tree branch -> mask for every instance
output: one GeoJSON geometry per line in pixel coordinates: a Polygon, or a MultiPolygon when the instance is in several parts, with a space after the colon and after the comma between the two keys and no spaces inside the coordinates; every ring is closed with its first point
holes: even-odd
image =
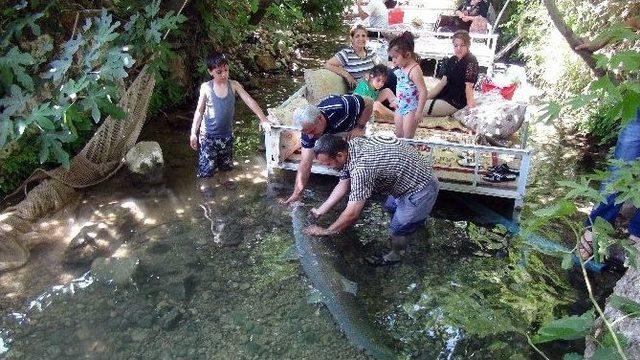
{"type": "Polygon", "coordinates": [[[574,33],[567,25],[563,19],[561,14],[554,0],[542,0],[554,24],[558,30],[568,42],[572,50],[580,56],[597,77],[601,77],[606,74],[605,70],[596,67],[596,61],[591,52],[584,50],[575,51],[575,47],[581,44],[583,41],[578,37],[574,33]]]}
{"type": "Polygon", "coordinates": [[[260,0],[258,6],[257,11],[251,15],[251,16],[248,23],[255,26],[255,25],[259,24],[262,19],[266,14],[267,9],[273,2],[274,4],[274,0],[260,0]]]}

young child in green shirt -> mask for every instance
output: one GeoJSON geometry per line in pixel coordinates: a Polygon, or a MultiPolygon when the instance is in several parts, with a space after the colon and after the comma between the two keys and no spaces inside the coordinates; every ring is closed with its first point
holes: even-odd
{"type": "Polygon", "coordinates": [[[364,78],[359,80],[353,93],[359,95],[368,97],[374,100],[374,111],[378,112],[383,116],[393,116],[393,111],[381,104],[383,101],[387,100],[392,108],[396,108],[396,98],[392,91],[388,88],[382,89],[387,79],[387,66],[380,64],[374,66],[364,78]]]}

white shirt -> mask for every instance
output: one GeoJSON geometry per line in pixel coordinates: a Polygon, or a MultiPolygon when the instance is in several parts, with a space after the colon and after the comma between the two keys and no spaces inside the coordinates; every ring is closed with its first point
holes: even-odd
{"type": "Polygon", "coordinates": [[[367,6],[363,7],[363,11],[368,14],[369,26],[375,28],[386,28],[388,25],[388,11],[382,0],[370,0],[367,6]]]}

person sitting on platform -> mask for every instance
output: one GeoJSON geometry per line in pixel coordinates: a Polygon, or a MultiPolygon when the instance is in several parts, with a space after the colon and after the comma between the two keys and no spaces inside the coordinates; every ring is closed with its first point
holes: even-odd
{"type": "Polygon", "coordinates": [[[436,85],[428,94],[428,99],[425,105],[424,116],[449,116],[466,106],[471,107],[475,107],[474,86],[478,79],[479,67],[478,62],[475,56],[469,52],[471,41],[469,33],[463,30],[458,30],[453,36],[454,56],[444,62],[444,75],[436,85]]]}
{"type": "Polygon", "coordinates": [[[356,87],[353,93],[359,95],[370,98],[374,100],[373,110],[379,112],[383,116],[392,117],[394,116],[394,112],[382,104],[384,102],[388,103],[392,108],[396,108],[396,98],[392,91],[388,88],[383,88],[388,79],[388,69],[385,65],[379,64],[373,67],[371,71],[367,74],[366,79],[362,79],[358,80],[356,87]]]}
{"type": "Polygon", "coordinates": [[[438,31],[443,32],[454,32],[458,30],[465,30],[471,32],[483,33],[487,31],[488,25],[487,17],[488,15],[490,4],[484,0],[465,0],[455,12],[453,16],[449,15],[441,16],[438,23],[438,31]]]}
{"type": "Polygon", "coordinates": [[[306,105],[295,110],[293,114],[293,123],[300,128],[302,133],[301,140],[301,159],[299,164],[293,193],[284,203],[289,204],[299,200],[308,181],[314,157],[313,148],[317,139],[325,133],[334,134],[345,133],[350,138],[364,135],[364,129],[371,116],[373,108],[373,100],[359,95],[332,95],[320,101],[318,105],[306,105]]]}
{"type": "Polygon", "coordinates": [[[399,261],[407,243],[407,236],[415,232],[419,227],[423,226],[435,203],[439,189],[439,183],[426,158],[420,154],[418,150],[396,138],[375,136],[368,138],[356,138],[348,142],[338,136],[324,135],[317,140],[313,149],[316,159],[322,164],[341,171],[339,182],[325,202],[320,206],[311,210],[312,214],[317,218],[325,214],[332,208],[349,192],[348,204],[336,221],[327,228],[313,225],[303,230],[308,234],[318,236],[328,236],[343,232],[357,220],[367,200],[374,194],[387,194],[385,209],[393,215],[389,226],[391,251],[380,257],[371,257],[366,260],[375,265],[390,265],[399,261]]]}
{"type": "Polygon", "coordinates": [[[357,80],[362,78],[365,74],[373,68],[374,64],[374,55],[372,51],[365,48],[368,38],[366,29],[362,25],[358,25],[350,31],[351,46],[338,51],[333,57],[326,61],[324,67],[342,77],[347,83],[352,90],[355,87],[357,80]]]}

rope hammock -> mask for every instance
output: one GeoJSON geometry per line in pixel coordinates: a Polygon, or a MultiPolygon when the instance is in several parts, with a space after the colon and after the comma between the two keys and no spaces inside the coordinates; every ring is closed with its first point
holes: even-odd
{"type": "Polygon", "coordinates": [[[71,160],[69,170],[61,166],[49,171],[38,169],[13,193],[26,189],[31,182],[40,183],[27,193],[26,198],[16,205],[6,209],[0,218],[0,271],[20,266],[27,261],[29,244],[24,242],[24,235],[31,231],[30,223],[42,216],[59,209],[77,196],[76,189],[82,189],[99,183],[107,179],[117,172],[123,164],[122,159],[135,144],[145,121],[149,103],[155,84],[155,78],[148,73],[148,68],[144,67],[119,101],[118,106],[127,112],[124,119],[115,119],[109,115],[82,150],[71,160]]]}

